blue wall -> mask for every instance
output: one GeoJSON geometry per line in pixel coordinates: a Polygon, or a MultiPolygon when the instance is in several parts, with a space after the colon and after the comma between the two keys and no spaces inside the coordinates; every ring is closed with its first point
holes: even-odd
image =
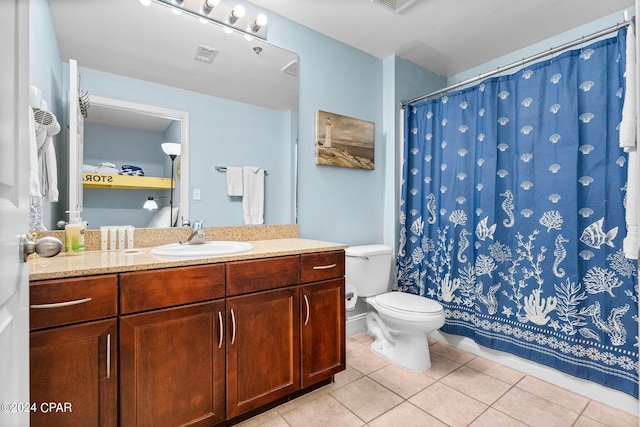
{"type": "MultiPolygon", "coordinates": [[[[382,96],[381,92],[383,73],[381,60],[272,13],[267,12],[269,19],[268,42],[299,54],[298,162],[298,219],[301,237],[353,244],[377,243],[383,241],[383,201],[385,181],[386,161],[383,141],[382,96]],[[317,109],[374,122],[375,126],[375,170],[367,170],[315,165],[315,122],[317,109]]],[[[254,5],[247,4],[247,11],[256,10],[254,5]]]]}
{"type": "MultiPolygon", "coordinates": [[[[590,34],[618,24],[623,21],[623,12],[617,12],[571,30],[534,44],[522,49],[494,59],[481,65],[449,77],[447,85],[452,85],[465,80],[496,69],[519,61],[523,58],[537,54],[562,45],[590,34]]],[[[635,7],[627,9],[629,18],[635,15],[635,7]]],[[[508,75],[517,72],[517,67],[502,73],[508,75]]],[[[607,38],[613,36],[611,33],[607,38]]],[[[540,60],[549,59],[545,58],[540,60]]]]}

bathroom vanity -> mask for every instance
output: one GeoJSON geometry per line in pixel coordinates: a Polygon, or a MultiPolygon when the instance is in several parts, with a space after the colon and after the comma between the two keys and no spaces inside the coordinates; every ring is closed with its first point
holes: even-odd
{"type": "Polygon", "coordinates": [[[185,425],[209,426],[231,424],[331,381],[333,375],[345,368],[344,245],[294,238],[252,241],[255,249],[244,253],[205,259],[157,259],[147,247],[132,255],[108,252],[90,251],[81,256],[60,255],[54,258],[34,260],[30,283],[31,347],[31,402],[69,402],[72,412],[45,413],[40,410],[31,414],[32,425],[166,426],[185,425]]]}

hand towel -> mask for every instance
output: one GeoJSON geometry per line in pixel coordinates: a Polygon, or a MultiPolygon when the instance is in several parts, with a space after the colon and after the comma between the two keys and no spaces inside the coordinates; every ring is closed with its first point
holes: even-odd
{"type": "Polygon", "coordinates": [[[243,196],[243,168],[239,167],[227,167],[226,172],[227,188],[227,192],[229,196],[243,196]]]}
{"type": "Polygon", "coordinates": [[[628,153],[627,189],[625,219],[626,223],[626,235],[623,241],[623,251],[626,258],[631,259],[638,259],[640,252],[639,230],[640,216],[640,154],[637,150],[633,150],[628,153]]]}
{"type": "Polygon", "coordinates": [[[47,141],[45,144],[45,148],[42,154],[42,179],[43,181],[41,185],[43,195],[47,197],[50,202],[58,202],[59,194],[57,176],[57,162],[55,148],[51,137],[47,137],[47,141]]]}
{"type": "Polygon", "coordinates": [[[40,181],[38,159],[38,144],[36,136],[36,127],[34,115],[32,108],[29,106],[29,192],[31,197],[40,197],[41,195],[40,181]]]}
{"type": "Polygon", "coordinates": [[[264,220],[263,216],[264,210],[264,171],[259,167],[243,167],[243,201],[242,199],[244,222],[246,224],[263,224],[264,220]]]}
{"type": "Polygon", "coordinates": [[[628,152],[636,148],[637,110],[636,84],[637,80],[636,59],[636,44],[633,26],[629,25],[627,30],[626,43],[626,69],[624,75],[626,88],[619,133],[619,146],[628,152]]]}

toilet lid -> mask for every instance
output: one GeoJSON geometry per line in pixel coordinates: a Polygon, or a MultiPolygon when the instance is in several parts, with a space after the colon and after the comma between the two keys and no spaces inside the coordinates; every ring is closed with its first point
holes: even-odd
{"type": "Polygon", "coordinates": [[[402,292],[390,292],[376,296],[376,302],[381,306],[389,309],[417,313],[437,313],[442,311],[443,307],[438,302],[428,298],[402,292]]]}

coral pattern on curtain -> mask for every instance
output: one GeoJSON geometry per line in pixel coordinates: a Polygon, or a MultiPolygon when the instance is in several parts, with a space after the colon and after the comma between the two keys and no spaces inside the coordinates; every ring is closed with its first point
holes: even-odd
{"type": "Polygon", "coordinates": [[[527,67],[511,75],[489,79],[476,86],[426,102],[407,106],[398,259],[397,260],[399,290],[439,300],[445,308],[446,322],[443,331],[468,337],[483,346],[508,352],[638,397],[638,317],[637,261],[623,257],[626,155],[618,146],[618,132],[623,102],[626,29],[620,31],[617,36],[527,67]]]}

